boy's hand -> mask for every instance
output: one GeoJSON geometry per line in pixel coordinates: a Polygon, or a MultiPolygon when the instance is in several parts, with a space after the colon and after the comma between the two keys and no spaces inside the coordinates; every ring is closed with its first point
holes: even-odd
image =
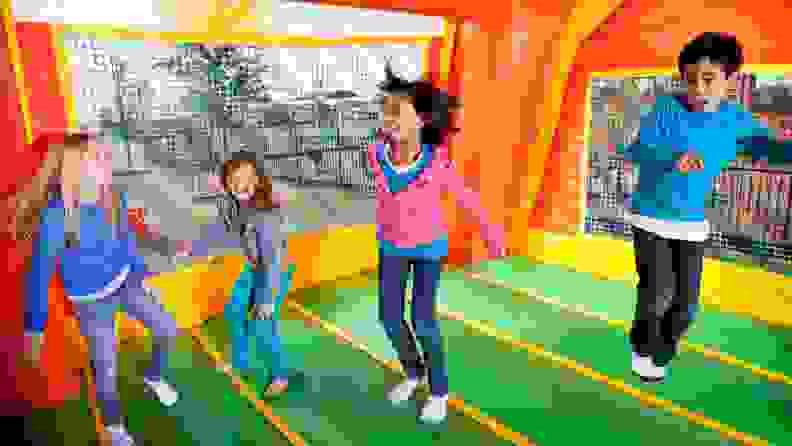
{"type": "Polygon", "coordinates": [[[689,152],[682,155],[677,161],[676,167],[680,172],[684,173],[688,173],[694,171],[699,171],[703,170],[704,166],[704,162],[699,156],[692,152],[689,152]]]}
{"type": "Polygon", "coordinates": [[[254,320],[267,320],[271,319],[274,313],[274,303],[271,302],[263,304],[261,303],[253,305],[252,316],[254,320]]]}

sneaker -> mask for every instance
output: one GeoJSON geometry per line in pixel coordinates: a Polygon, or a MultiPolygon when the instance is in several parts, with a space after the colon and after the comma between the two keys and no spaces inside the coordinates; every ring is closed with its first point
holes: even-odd
{"type": "Polygon", "coordinates": [[[421,377],[423,378],[408,379],[395,386],[388,394],[388,399],[394,404],[402,404],[411,398],[419,385],[424,385],[428,382],[426,377],[421,377]]]}
{"type": "Polygon", "coordinates": [[[126,430],[124,426],[119,424],[120,425],[107,426],[105,430],[110,440],[111,446],[134,446],[135,442],[126,430]]]}
{"type": "Polygon", "coordinates": [[[647,356],[641,356],[634,352],[632,354],[632,371],[645,383],[655,383],[663,381],[665,378],[665,367],[655,365],[651,357],[647,356]]]}
{"type": "Polygon", "coordinates": [[[279,396],[286,392],[288,388],[289,383],[288,379],[274,379],[267,388],[265,392],[265,397],[271,398],[279,396]]]}
{"type": "Polygon", "coordinates": [[[169,407],[175,404],[178,400],[179,396],[175,389],[162,378],[144,378],[144,383],[156,396],[163,406],[169,407]]]}
{"type": "Polygon", "coordinates": [[[430,396],[426,404],[423,408],[420,417],[420,421],[427,423],[435,424],[443,422],[447,417],[448,395],[443,396],[430,396]]]}

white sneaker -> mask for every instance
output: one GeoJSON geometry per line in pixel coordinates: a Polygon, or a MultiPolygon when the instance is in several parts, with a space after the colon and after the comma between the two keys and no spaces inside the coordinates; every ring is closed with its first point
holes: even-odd
{"type": "Polygon", "coordinates": [[[436,424],[443,422],[446,418],[447,414],[448,396],[447,395],[440,397],[434,396],[430,396],[426,404],[423,408],[420,417],[421,422],[436,424]]]}
{"type": "Polygon", "coordinates": [[[110,438],[111,444],[113,446],[134,446],[135,442],[126,430],[124,425],[119,424],[117,425],[108,426],[104,429],[110,438]]]}
{"type": "Polygon", "coordinates": [[[641,378],[642,381],[647,382],[658,382],[664,380],[666,371],[664,367],[656,366],[651,358],[647,356],[641,356],[634,352],[632,354],[632,371],[641,378]]]}
{"type": "Polygon", "coordinates": [[[401,404],[407,401],[412,396],[419,385],[423,385],[427,383],[427,378],[422,378],[420,379],[408,379],[395,386],[388,394],[388,399],[394,404],[401,404]]]}
{"type": "Polygon", "coordinates": [[[163,406],[169,407],[175,404],[178,400],[179,396],[175,389],[162,378],[154,379],[149,379],[144,377],[144,382],[149,389],[155,394],[163,406]]]}

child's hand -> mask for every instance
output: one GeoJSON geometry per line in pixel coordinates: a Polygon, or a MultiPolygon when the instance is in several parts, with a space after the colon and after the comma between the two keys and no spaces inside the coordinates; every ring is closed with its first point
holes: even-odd
{"type": "Polygon", "coordinates": [[[488,246],[488,252],[490,259],[495,259],[507,256],[506,255],[506,250],[501,243],[490,243],[488,246]]]}
{"type": "Polygon", "coordinates": [[[293,198],[289,193],[285,193],[273,192],[272,197],[272,201],[276,204],[280,206],[287,206],[293,198]]]}
{"type": "Polygon", "coordinates": [[[704,162],[699,156],[692,152],[688,152],[681,156],[677,161],[676,167],[680,172],[684,173],[688,173],[692,171],[699,171],[703,170],[704,166],[704,162]]]}
{"type": "Polygon", "coordinates": [[[31,367],[38,367],[40,362],[41,350],[43,342],[43,334],[33,333],[25,333],[24,343],[23,358],[31,367]]]}
{"type": "Polygon", "coordinates": [[[254,320],[267,320],[271,319],[274,313],[274,303],[270,303],[263,304],[256,304],[253,306],[252,315],[254,320]]]}
{"type": "Polygon", "coordinates": [[[221,179],[218,175],[210,175],[208,178],[208,187],[210,192],[221,192],[224,190],[221,179]]]}
{"type": "Polygon", "coordinates": [[[192,254],[192,241],[188,240],[183,240],[176,242],[177,247],[176,248],[176,257],[190,257],[192,254]]]}

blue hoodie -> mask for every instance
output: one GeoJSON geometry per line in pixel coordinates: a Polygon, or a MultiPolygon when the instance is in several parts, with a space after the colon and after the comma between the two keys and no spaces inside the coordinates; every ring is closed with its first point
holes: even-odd
{"type": "Polygon", "coordinates": [[[772,135],[773,131],[758,121],[739,104],[724,101],[717,112],[713,113],[689,111],[678,98],[671,96],[658,96],[652,112],[642,118],[637,140],[624,151],[625,159],[637,163],[641,169],[636,190],[632,198],[632,212],[644,216],[662,220],[684,222],[705,221],[705,198],[712,190],[713,182],[723,169],[740,154],[746,154],[757,160],[770,157],[772,162],[792,160],[792,150],[788,144],[774,141],[772,135]],[[704,170],[684,173],[676,169],[676,163],[680,156],[689,151],[699,154],[704,163],[704,170]],[[777,152],[770,150],[775,144],[784,149],[777,152]]]}
{"type": "MultiPolygon", "coordinates": [[[[126,218],[120,218],[118,236],[114,234],[112,225],[108,223],[105,209],[92,205],[80,205],[80,241],[78,247],[65,248],[64,219],[65,213],[62,200],[50,200],[48,207],[41,210],[41,222],[26,280],[27,305],[25,315],[25,327],[27,331],[40,333],[44,329],[48,316],[48,292],[50,281],[55,270],[56,259],[60,259],[60,267],[64,287],[67,296],[85,296],[104,288],[119,275],[125,266],[131,266],[133,271],[143,271],[145,267],[144,259],[137,254],[135,237],[133,232],[129,230],[126,218]]],[[[122,193],[119,205],[122,217],[127,215],[126,195],[122,193]]]]}

